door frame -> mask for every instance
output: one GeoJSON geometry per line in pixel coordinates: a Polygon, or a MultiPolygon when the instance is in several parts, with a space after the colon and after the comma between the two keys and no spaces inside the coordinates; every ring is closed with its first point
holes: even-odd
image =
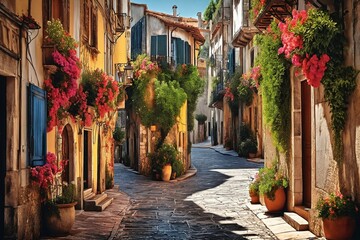
{"type": "Polygon", "coordinates": [[[6,165],[6,155],[7,157],[6,151],[7,147],[6,142],[7,135],[6,112],[7,114],[6,108],[7,104],[6,103],[6,86],[7,81],[6,77],[2,76],[0,76],[0,110],[2,110],[2,113],[0,117],[0,144],[1,148],[0,153],[0,220],[1,224],[0,229],[0,235],[4,237],[5,229],[5,224],[4,226],[5,218],[5,214],[4,216],[5,208],[5,187],[6,165]]]}
{"type": "MultiPolygon", "coordinates": [[[[303,205],[303,200],[304,195],[303,190],[303,175],[302,171],[303,167],[302,152],[302,134],[301,91],[301,82],[306,80],[300,69],[294,66],[292,66],[290,70],[291,90],[291,153],[290,157],[291,161],[290,173],[291,173],[290,179],[289,190],[291,196],[289,204],[290,208],[303,205]]],[[[310,116],[311,136],[315,136],[314,133],[315,129],[314,118],[314,93],[313,89],[310,89],[310,116]]],[[[315,167],[314,158],[314,137],[312,137],[311,142],[311,192],[314,192],[314,186],[315,188],[314,179],[314,165],[315,167]]],[[[313,203],[309,204],[312,205],[313,203]]]]}

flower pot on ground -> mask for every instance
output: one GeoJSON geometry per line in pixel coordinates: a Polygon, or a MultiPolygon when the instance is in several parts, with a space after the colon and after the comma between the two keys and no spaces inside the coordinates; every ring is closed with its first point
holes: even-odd
{"type": "Polygon", "coordinates": [[[72,202],[74,203],[62,204],[55,204],[54,206],[57,210],[57,212],[49,211],[44,211],[44,224],[46,225],[45,229],[46,229],[47,234],[54,236],[60,236],[67,235],[70,231],[75,221],[75,206],[78,202],[72,202]]]}
{"type": "Polygon", "coordinates": [[[270,198],[266,193],[264,196],[265,205],[268,210],[268,212],[279,212],[283,211],[284,208],[286,203],[286,197],[285,192],[283,187],[280,187],[276,189],[274,193],[274,197],[272,197],[270,198]]]}
{"type": "Polygon", "coordinates": [[[288,187],[288,182],[286,178],[280,173],[278,171],[276,162],[274,162],[270,168],[263,168],[259,170],[260,179],[259,190],[260,194],[264,194],[264,199],[265,205],[269,212],[278,212],[283,210],[285,206],[286,202],[286,196],[284,188],[288,187]]]}
{"type": "Polygon", "coordinates": [[[258,173],[257,172],[252,182],[250,183],[249,188],[249,193],[251,200],[250,202],[253,204],[256,204],[260,202],[259,197],[259,191],[260,177],[258,173]]]}
{"type": "Polygon", "coordinates": [[[172,169],[171,164],[167,164],[163,166],[162,171],[162,180],[165,181],[169,181],[171,177],[172,169]]]}
{"type": "Polygon", "coordinates": [[[64,160],[60,161],[59,167],[54,153],[48,153],[46,159],[46,164],[42,166],[38,166],[31,168],[30,172],[31,174],[31,179],[34,184],[40,187],[42,200],[42,217],[44,229],[47,234],[57,236],[69,233],[75,220],[75,210],[74,206],[77,204],[75,199],[76,193],[76,189],[73,183],[68,184],[62,181],[61,177],[68,160],[64,160]]]}
{"type": "Polygon", "coordinates": [[[318,217],[322,218],[323,222],[323,228],[326,239],[352,239],[354,234],[356,225],[355,220],[358,210],[355,202],[351,200],[351,197],[346,197],[339,193],[335,194],[331,193],[328,197],[324,198],[320,198],[317,204],[317,209],[319,212],[318,217]]]}

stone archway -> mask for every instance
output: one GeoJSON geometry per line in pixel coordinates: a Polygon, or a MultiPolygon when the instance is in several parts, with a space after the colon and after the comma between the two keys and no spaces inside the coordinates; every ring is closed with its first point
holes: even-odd
{"type": "Polygon", "coordinates": [[[64,128],[62,134],[62,146],[61,155],[63,160],[68,160],[68,163],[63,172],[62,177],[62,181],[65,181],[69,183],[73,181],[75,182],[75,173],[74,144],[74,136],[73,131],[69,123],[64,128]]]}

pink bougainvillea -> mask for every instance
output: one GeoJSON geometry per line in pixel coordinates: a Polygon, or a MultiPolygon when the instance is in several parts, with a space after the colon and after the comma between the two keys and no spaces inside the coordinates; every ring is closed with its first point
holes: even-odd
{"type": "Polygon", "coordinates": [[[306,23],[308,19],[308,14],[305,10],[299,11],[294,9],[292,13],[292,18],[287,18],[285,23],[280,22],[278,25],[281,31],[281,35],[282,47],[279,47],[278,54],[285,54],[286,59],[291,59],[291,61],[294,66],[301,67],[302,71],[307,79],[308,84],[314,87],[319,87],[322,79],[324,75],[326,68],[326,63],[330,61],[330,57],[326,54],[319,56],[313,53],[310,57],[308,53],[300,53],[303,48],[303,36],[297,34],[295,30],[298,27],[306,23]]]}
{"type": "Polygon", "coordinates": [[[97,112],[100,118],[102,118],[109,112],[115,110],[116,106],[116,102],[119,92],[119,86],[117,82],[111,77],[107,75],[104,73],[102,73],[101,78],[97,83],[98,90],[96,100],[95,98],[96,108],[97,112]]]}
{"type": "Polygon", "coordinates": [[[60,166],[58,166],[56,161],[56,157],[54,153],[48,152],[46,156],[46,164],[42,166],[37,166],[30,169],[30,173],[33,184],[38,186],[42,189],[46,191],[47,191],[49,187],[53,184],[54,184],[54,180],[57,174],[62,172],[64,168],[68,163],[68,160],[64,160],[60,161],[60,166]]]}

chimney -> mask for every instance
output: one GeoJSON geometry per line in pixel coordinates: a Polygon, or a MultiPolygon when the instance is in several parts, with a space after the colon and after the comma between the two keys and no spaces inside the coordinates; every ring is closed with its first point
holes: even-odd
{"type": "Polygon", "coordinates": [[[202,28],[202,21],[201,14],[202,16],[201,12],[199,12],[197,13],[198,19],[198,28],[202,28]]]}
{"type": "Polygon", "coordinates": [[[174,4],[172,8],[173,10],[173,16],[176,17],[177,15],[177,6],[175,5],[174,4]]]}

